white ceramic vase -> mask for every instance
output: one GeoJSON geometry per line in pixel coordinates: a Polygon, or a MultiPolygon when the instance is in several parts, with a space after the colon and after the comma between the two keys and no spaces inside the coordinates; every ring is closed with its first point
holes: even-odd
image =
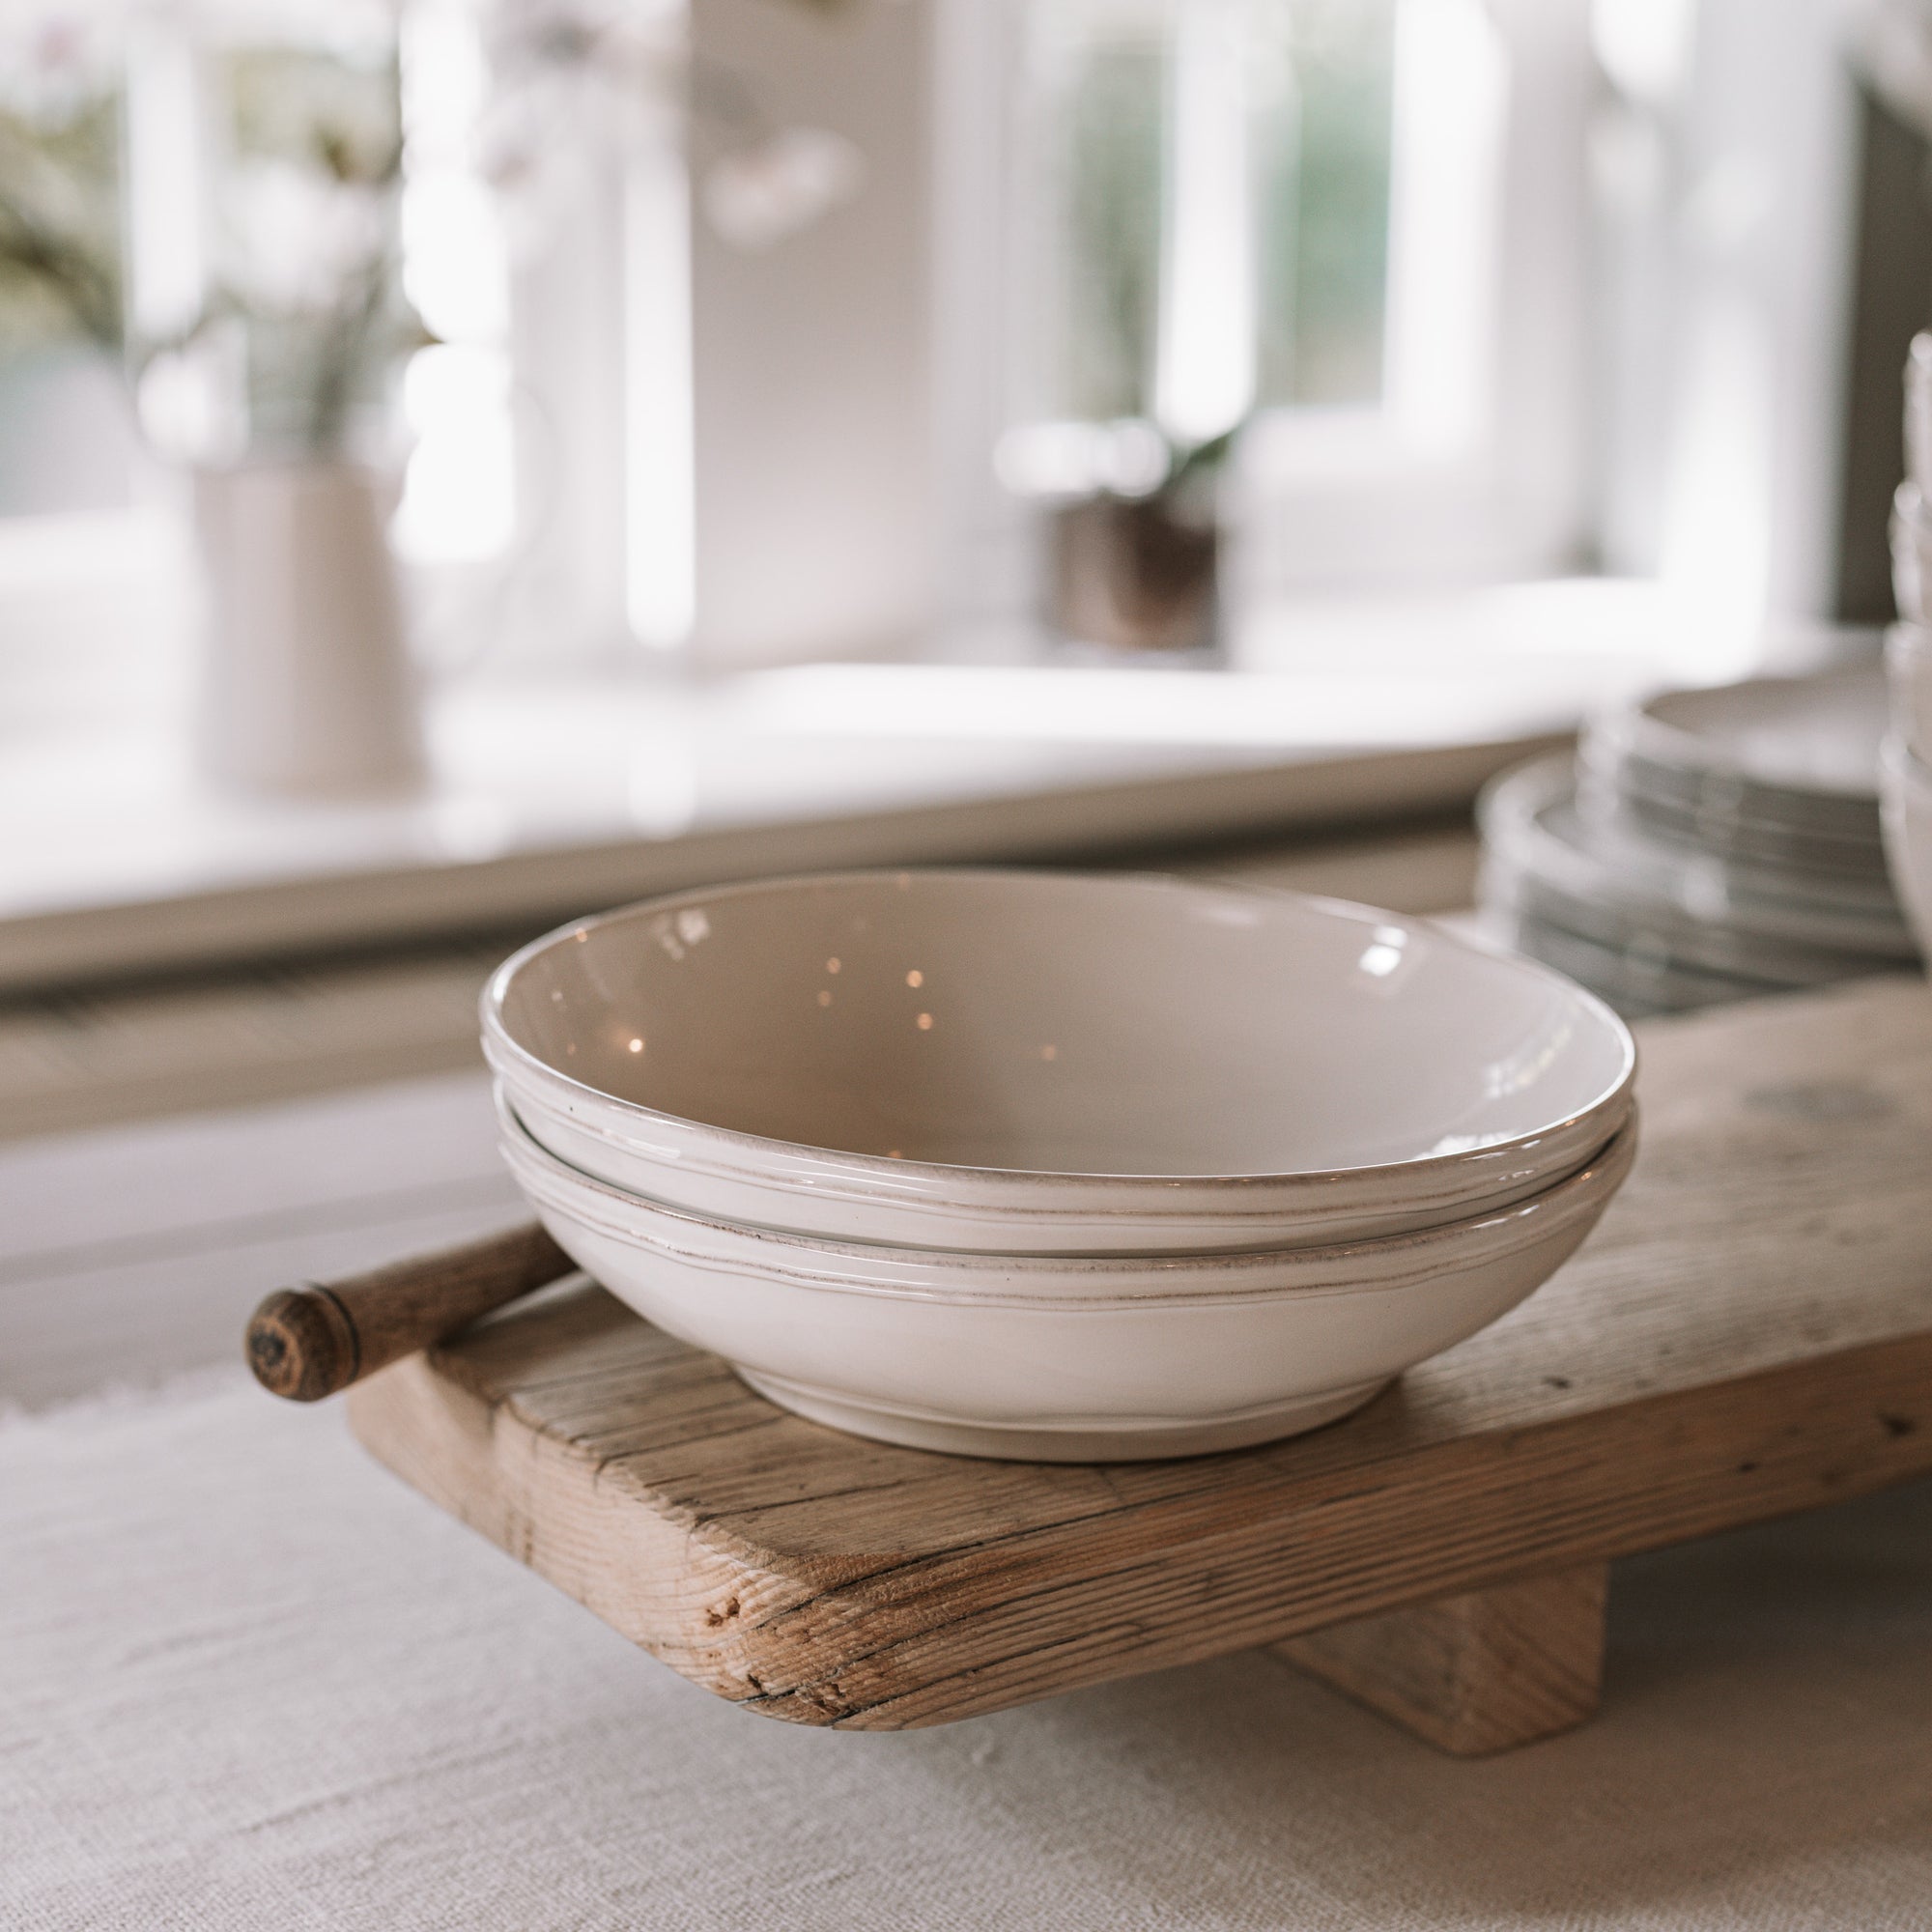
{"type": "Polygon", "coordinates": [[[346,461],[256,462],[199,469],[193,476],[195,529],[203,581],[203,659],[198,748],[201,769],[215,782],[256,792],[350,796],[402,793],[419,786],[425,772],[417,680],[412,667],[396,566],[385,534],[395,485],[385,473],[346,461]]]}

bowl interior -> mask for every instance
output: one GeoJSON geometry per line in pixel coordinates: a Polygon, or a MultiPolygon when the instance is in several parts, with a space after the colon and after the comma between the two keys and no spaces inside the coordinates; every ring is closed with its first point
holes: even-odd
{"type": "Polygon", "coordinates": [[[1631,1038],[1609,1010],[1556,976],[1395,917],[1320,901],[1154,879],[936,872],[790,881],[685,896],[590,923],[527,949],[499,971],[488,1002],[509,1039],[547,1067],[619,1102],[737,1133],[886,1158],[1037,1173],[1151,1176],[1270,1175],[1378,1165],[1460,1152],[1535,1134],[1602,1103],[1629,1078],[1631,1038]]]}

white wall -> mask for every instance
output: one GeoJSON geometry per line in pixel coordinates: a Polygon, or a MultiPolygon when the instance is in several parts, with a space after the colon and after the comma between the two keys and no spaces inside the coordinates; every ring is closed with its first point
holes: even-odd
{"type": "MultiPolygon", "coordinates": [[[[771,125],[825,128],[849,138],[865,156],[865,184],[853,201],[761,252],[731,246],[696,212],[692,237],[696,556],[694,657],[700,667],[891,649],[918,639],[934,617],[936,490],[931,366],[930,43],[933,27],[930,0],[860,0],[829,14],[773,0],[693,0],[693,40],[701,86],[707,71],[750,76],[756,106],[771,125]]],[[[701,118],[693,134],[696,184],[725,137],[701,118]]]]}

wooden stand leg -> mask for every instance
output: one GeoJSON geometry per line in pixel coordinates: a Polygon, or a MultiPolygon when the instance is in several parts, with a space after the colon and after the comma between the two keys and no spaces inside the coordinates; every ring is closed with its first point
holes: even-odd
{"type": "Polygon", "coordinates": [[[1591,1564],[1337,1626],[1276,1644],[1273,1652],[1452,1754],[1470,1756],[1504,1750],[1576,1726],[1595,1713],[1600,1692],[1608,1565],[1591,1564]]]}

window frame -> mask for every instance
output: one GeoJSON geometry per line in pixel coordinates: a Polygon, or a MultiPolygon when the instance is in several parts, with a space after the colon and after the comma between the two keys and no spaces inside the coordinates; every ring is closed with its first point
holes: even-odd
{"type": "MultiPolygon", "coordinates": [[[[1586,139],[1595,82],[1585,0],[1484,0],[1506,60],[1508,77],[1493,173],[1497,195],[1487,432],[1478,446],[1447,458],[1406,447],[1378,409],[1264,412],[1246,434],[1230,493],[1229,519],[1236,533],[1238,597],[1545,577],[1587,561],[1590,521],[1589,286],[1591,230],[1586,139]]],[[[935,355],[944,512],[945,608],[965,626],[1023,620],[1030,608],[1037,518],[998,485],[991,463],[1009,393],[1003,348],[1021,312],[1009,205],[1015,114],[1012,91],[1024,0],[939,0],[935,101],[935,355]]]]}

